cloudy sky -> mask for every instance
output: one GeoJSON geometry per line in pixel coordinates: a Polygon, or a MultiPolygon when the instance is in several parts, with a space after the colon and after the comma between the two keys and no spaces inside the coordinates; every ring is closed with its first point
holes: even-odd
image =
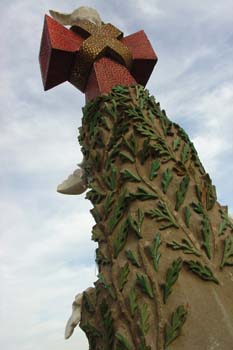
{"type": "Polygon", "coordinates": [[[46,0],[1,0],[0,11],[2,18],[0,24],[0,77],[1,135],[0,139],[1,189],[0,203],[1,211],[0,254],[0,347],[5,350],[60,350],[89,349],[84,333],[78,330],[69,341],[64,341],[64,326],[70,314],[73,297],[92,284],[96,278],[94,259],[95,244],[90,239],[93,220],[89,211],[91,206],[83,196],[64,196],[56,193],[57,184],[69,175],[82,158],[77,139],[77,130],[81,123],[81,108],[84,104],[84,96],[70,84],[66,83],[44,93],[42,85],[38,61],[38,55],[44,15],[50,9],[68,12],[82,5],[94,6],[100,12],[104,21],[113,23],[127,35],[144,28],[158,56],[159,60],[148,85],[149,90],[160,102],[170,118],[184,127],[194,142],[203,163],[217,187],[218,198],[221,204],[227,204],[233,214],[233,30],[232,22],[233,0],[214,1],[210,0],[143,0],[87,1],[82,3],[78,1],[46,0]]]}

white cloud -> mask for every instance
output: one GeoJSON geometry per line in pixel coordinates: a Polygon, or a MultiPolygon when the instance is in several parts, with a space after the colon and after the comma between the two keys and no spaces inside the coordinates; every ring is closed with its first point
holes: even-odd
{"type": "Polygon", "coordinates": [[[133,2],[133,7],[134,5],[136,9],[140,11],[141,15],[145,15],[147,19],[148,15],[150,17],[155,16],[155,19],[157,16],[161,16],[163,13],[158,5],[159,5],[159,1],[153,0],[149,0],[145,1],[141,0],[137,0],[133,2]]]}
{"type": "MultiPolygon", "coordinates": [[[[38,213],[38,217],[34,216],[32,221],[28,222],[28,217],[22,214],[27,208],[20,210],[18,206],[11,203],[5,203],[9,210],[6,214],[5,221],[2,225],[1,247],[0,254],[1,263],[0,274],[2,283],[0,312],[2,341],[6,349],[12,350],[19,339],[20,349],[24,350],[30,348],[37,349],[44,344],[45,348],[53,343],[61,350],[64,345],[63,336],[65,324],[71,311],[71,305],[75,295],[90,286],[96,279],[96,268],[93,264],[95,246],[90,239],[93,220],[87,210],[88,206],[81,210],[74,210],[69,213],[64,212],[54,213],[52,217],[47,218],[38,213]],[[15,222],[10,221],[13,217],[15,222]],[[12,338],[12,329],[14,334],[12,338]]],[[[81,335],[81,342],[76,343],[84,346],[86,342],[84,335],[81,335]]]]}
{"type": "Polygon", "coordinates": [[[3,127],[5,129],[0,141],[0,145],[2,154],[2,159],[5,163],[5,166],[11,171],[37,172],[45,171],[48,173],[55,172],[71,164],[75,165],[79,160],[80,162],[82,158],[76,139],[76,125],[70,122],[70,125],[63,125],[58,121],[49,119],[47,115],[44,114],[45,120],[42,124],[42,121],[34,118],[30,119],[26,117],[20,123],[16,120],[9,122],[7,126],[3,127]]]}

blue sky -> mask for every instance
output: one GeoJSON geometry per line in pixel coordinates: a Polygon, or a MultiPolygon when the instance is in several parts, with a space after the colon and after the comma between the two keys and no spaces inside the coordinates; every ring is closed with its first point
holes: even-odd
{"type": "Polygon", "coordinates": [[[82,158],[77,139],[78,128],[81,124],[81,108],[84,104],[84,96],[70,84],[66,83],[44,93],[42,85],[38,61],[38,55],[44,15],[50,9],[68,12],[82,5],[93,6],[99,11],[104,21],[113,23],[127,35],[144,28],[159,58],[158,63],[147,86],[172,120],[183,126],[193,140],[202,161],[217,188],[218,198],[221,204],[228,204],[229,210],[233,214],[233,120],[233,28],[232,24],[233,0],[214,1],[206,0],[170,0],[88,1],[84,2],[74,1],[44,0],[36,1],[2,0],[0,6],[2,17],[0,27],[1,56],[0,60],[1,76],[0,84],[1,126],[0,151],[1,167],[1,190],[0,203],[1,221],[0,244],[0,322],[1,326],[0,347],[5,350],[46,350],[53,349],[60,350],[89,349],[83,332],[77,330],[69,341],[63,340],[64,328],[71,311],[71,304],[75,295],[91,285],[96,279],[94,260],[95,243],[90,240],[93,220],[89,211],[92,207],[83,196],[66,196],[56,193],[56,186],[69,175],[82,158]]]}

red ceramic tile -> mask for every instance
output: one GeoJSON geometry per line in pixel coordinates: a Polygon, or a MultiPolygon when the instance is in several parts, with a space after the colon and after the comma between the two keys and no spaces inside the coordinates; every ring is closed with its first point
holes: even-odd
{"type": "Polygon", "coordinates": [[[64,27],[60,24],[50,17],[46,15],[45,18],[45,24],[46,30],[50,39],[51,46],[53,49],[57,49],[65,51],[73,52],[78,51],[84,39],[72,31],[64,27]]]}
{"type": "Polygon", "coordinates": [[[144,31],[142,30],[137,32],[122,39],[122,41],[127,47],[131,49],[133,57],[133,62],[131,70],[131,73],[139,84],[145,86],[152,72],[157,61],[157,57],[144,31]]]}
{"type": "Polygon", "coordinates": [[[53,87],[66,81],[69,77],[70,71],[74,57],[75,53],[80,47],[83,39],[79,37],[71,31],[65,28],[54,20],[48,16],[45,16],[44,27],[42,36],[41,43],[39,58],[41,70],[42,78],[45,90],[47,90],[53,87]]]}
{"type": "MultiPolygon", "coordinates": [[[[125,85],[129,85],[136,82],[145,86],[150,76],[157,61],[157,57],[144,31],[140,31],[121,39],[120,40],[131,50],[133,59],[132,67],[130,71],[124,66],[108,58],[102,58],[94,62],[86,87],[85,92],[87,100],[94,98],[99,94],[109,92],[113,86],[120,84],[125,85]]],[[[45,19],[40,51],[40,61],[42,77],[45,91],[63,82],[70,80],[72,68],[74,65],[74,61],[81,46],[84,38],[76,32],[65,28],[50,17],[46,15],[45,19]]]]}
{"type": "Polygon", "coordinates": [[[87,84],[85,93],[86,97],[86,102],[96,97],[101,94],[110,92],[112,88],[117,85],[123,85],[128,86],[132,84],[136,84],[136,80],[132,76],[128,70],[122,65],[108,58],[102,58],[95,62],[87,84]]]}

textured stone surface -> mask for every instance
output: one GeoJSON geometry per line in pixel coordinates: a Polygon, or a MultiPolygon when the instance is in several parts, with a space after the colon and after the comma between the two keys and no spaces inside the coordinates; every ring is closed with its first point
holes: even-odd
{"type": "Polygon", "coordinates": [[[123,347],[129,349],[172,350],[232,350],[233,338],[233,305],[232,301],[233,285],[233,225],[227,214],[227,208],[217,202],[215,188],[199,159],[194,146],[185,132],[179,125],[172,123],[154,100],[141,86],[115,87],[111,93],[100,97],[85,106],[80,140],[85,157],[83,166],[89,179],[87,197],[93,204],[92,213],[96,222],[92,232],[93,240],[99,242],[95,257],[99,267],[99,275],[94,288],[90,292],[88,302],[82,304],[81,321],[80,327],[85,331],[90,343],[90,350],[115,349],[123,347]]]}

